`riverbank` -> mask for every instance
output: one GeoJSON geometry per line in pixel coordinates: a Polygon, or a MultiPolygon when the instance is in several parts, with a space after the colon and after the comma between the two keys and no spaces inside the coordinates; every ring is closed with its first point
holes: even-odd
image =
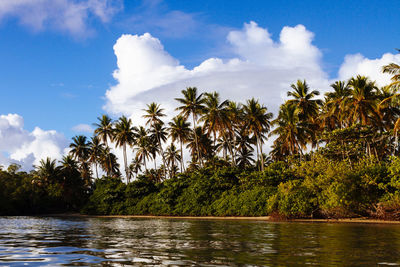
{"type": "Polygon", "coordinates": [[[386,220],[382,220],[367,218],[354,218],[332,219],[278,219],[274,217],[268,216],[253,216],[255,217],[247,216],[182,216],[165,216],[143,215],[87,215],[75,213],[65,213],[61,214],[49,214],[44,216],[53,217],[70,217],[93,218],[122,218],[145,219],[167,219],[190,220],[243,220],[258,221],[281,222],[294,222],[317,223],[353,223],[376,224],[399,224],[400,226],[400,221],[386,220]]]}

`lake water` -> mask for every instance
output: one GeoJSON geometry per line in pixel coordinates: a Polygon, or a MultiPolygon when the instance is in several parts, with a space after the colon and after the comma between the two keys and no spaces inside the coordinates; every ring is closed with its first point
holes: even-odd
{"type": "Polygon", "coordinates": [[[269,266],[300,265],[308,264],[329,266],[342,265],[363,265],[368,266],[400,264],[400,225],[313,223],[297,223],[253,221],[212,220],[148,219],[114,218],[65,218],[43,217],[0,217],[0,265],[12,266],[31,265],[41,266],[70,265],[98,265],[121,266],[133,265],[137,266],[152,265],[212,266],[227,265],[269,266]]]}

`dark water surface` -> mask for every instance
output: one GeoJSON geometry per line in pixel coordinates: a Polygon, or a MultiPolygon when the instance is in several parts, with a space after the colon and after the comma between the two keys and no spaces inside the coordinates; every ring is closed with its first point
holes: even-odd
{"type": "Polygon", "coordinates": [[[65,218],[43,217],[0,217],[0,265],[12,265],[16,266],[27,265],[47,266],[64,265],[107,265],[111,266],[144,265],[195,265],[208,266],[225,265],[270,266],[301,265],[307,264],[328,266],[343,265],[350,266],[361,265],[368,266],[400,264],[400,225],[387,225],[308,223],[275,223],[259,221],[150,219],[112,218],[65,218]]]}

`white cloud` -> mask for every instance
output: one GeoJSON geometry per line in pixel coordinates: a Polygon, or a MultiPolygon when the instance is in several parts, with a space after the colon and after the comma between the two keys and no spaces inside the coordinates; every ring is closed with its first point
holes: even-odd
{"type": "Polygon", "coordinates": [[[87,124],[77,124],[79,125],[75,125],[72,129],[73,131],[78,132],[89,133],[93,133],[93,129],[92,126],[91,126],[87,124]]]}
{"type": "Polygon", "coordinates": [[[339,80],[346,80],[358,74],[370,77],[371,79],[376,81],[379,86],[387,85],[391,83],[390,79],[391,75],[382,73],[382,67],[390,63],[395,63],[400,64],[400,54],[395,55],[390,53],[384,53],[381,58],[373,59],[369,59],[360,54],[346,55],[344,61],[339,70],[339,80]]]}
{"type": "Polygon", "coordinates": [[[40,31],[48,28],[60,30],[67,32],[71,34],[81,36],[87,33],[89,29],[87,23],[90,16],[95,17],[104,23],[109,21],[114,14],[122,7],[122,2],[118,0],[81,0],[77,1],[73,0],[0,0],[0,21],[7,17],[15,17],[21,24],[29,27],[36,31],[40,31]]]}
{"type": "Polygon", "coordinates": [[[61,159],[63,151],[67,144],[66,138],[61,134],[53,130],[47,131],[41,129],[37,127],[31,132],[24,129],[24,120],[19,114],[9,114],[7,115],[0,115],[0,153],[2,154],[0,157],[0,164],[6,166],[13,162],[21,164],[24,170],[31,170],[33,164],[39,164],[40,160],[50,156],[53,159],[61,159]],[[4,157],[5,153],[8,157],[4,157]]]}
{"type": "Polygon", "coordinates": [[[307,79],[313,88],[320,89],[327,88],[329,84],[327,74],[320,68],[321,52],[312,44],[313,34],[302,25],[294,27],[285,27],[281,30],[279,41],[274,41],[267,29],[261,28],[254,21],[244,25],[243,29],[230,32],[226,39],[237,57],[229,59],[211,58],[204,61],[196,67],[189,69],[179,63],[179,61],[166,52],[160,41],[148,33],[140,36],[136,35],[123,35],[117,41],[114,47],[118,68],[113,74],[118,83],[107,91],[105,109],[112,113],[123,113],[131,116],[137,121],[143,122],[140,118],[145,104],[154,101],[159,102],[168,112],[172,112],[176,106],[174,98],[180,96],[180,90],[184,89],[189,86],[196,86],[202,91],[219,91],[222,97],[242,102],[251,97],[259,98],[271,110],[276,111],[291,84],[298,79],[307,79]]]}

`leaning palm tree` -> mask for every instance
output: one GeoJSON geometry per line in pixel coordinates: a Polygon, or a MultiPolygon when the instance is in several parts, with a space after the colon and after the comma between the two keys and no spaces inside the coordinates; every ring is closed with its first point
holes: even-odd
{"type": "Polygon", "coordinates": [[[197,95],[197,87],[189,87],[185,89],[187,90],[182,90],[183,98],[174,98],[183,105],[175,109],[181,111],[180,115],[182,115],[186,120],[192,114],[193,126],[193,131],[197,154],[197,160],[199,160],[199,163],[202,164],[202,159],[201,161],[200,153],[198,147],[198,138],[196,134],[197,122],[198,115],[202,113],[203,109],[203,105],[204,101],[203,94],[197,95]]]}
{"type": "Polygon", "coordinates": [[[178,139],[180,143],[180,150],[181,154],[180,158],[181,164],[181,172],[185,171],[184,170],[183,151],[183,144],[186,143],[190,134],[190,123],[186,121],[186,120],[183,116],[179,115],[172,119],[172,122],[169,122],[169,135],[174,143],[178,139]]]}
{"type": "Polygon", "coordinates": [[[96,128],[94,132],[107,147],[108,145],[108,140],[112,140],[113,134],[113,123],[111,118],[106,115],[102,115],[102,118],[98,117],[99,123],[96,123],[93,125],[97,127],[96,128]]]}
{"type": "Polygon", "coordinates": [[[89,159],[88,157],[89,162],[95,165],[96,175],[97,180],[98,178],[98,166],[99,160],[103,150],[104,150],[104,145],[100,143],[100,139],[96,136],[95,136],[91,138],[91,140],[88,145],[89,145],[89,159]]]}
{"type": "Polygon", "coordinates": [[[132,146],[134,142],[135,138],[134,133],[134,128],[132,125],[132,121],[124,116],[121,116],[115,125],[114,133],[113,137],[113,141],[115,141],[116,147],[122,147],[123,151],[124,163],[126,177],[128,184],[130,181],[130,175],[127,162],[127,156],[126,147],[127,145],[132,146]]]}
{"type": "Polygon", "coordinates": [[[260,159],[260,155],[262,155],[263,136],[269,132],[271,124],[270,121],[273,116],[273,114],[269,112],[266,107],[261,105],[258,101],[253,98],[249,100],[248,99],[246,105],[243,106],[244,117],[245,123],[245,128],[248,134],[255,136],[256,142],[257,152],[259,148],[260,154],[256,155],[261,161],[261,170],[264,171],[264,161],[262,157],[260,159]]]}

